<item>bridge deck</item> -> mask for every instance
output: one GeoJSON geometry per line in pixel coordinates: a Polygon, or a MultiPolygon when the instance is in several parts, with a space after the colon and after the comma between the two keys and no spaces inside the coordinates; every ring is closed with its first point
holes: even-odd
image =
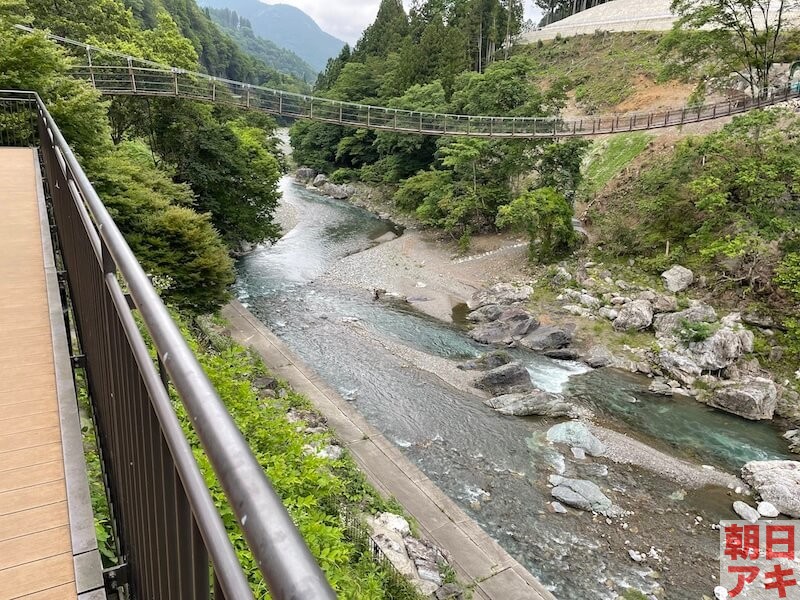
{"type": "Polygon", "coordinates": [[[41,224],[36,173],[37,163],[33,149],[0,148],[0,205],[4,214],[0,224],[0,599],[25,598],[66,600],[77,597],[63,454],[53,341],[43,246],[41,224]]]}

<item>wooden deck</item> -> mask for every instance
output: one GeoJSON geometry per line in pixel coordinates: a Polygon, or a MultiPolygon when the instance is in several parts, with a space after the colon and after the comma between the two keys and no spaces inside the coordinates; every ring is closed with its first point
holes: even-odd
{"type": "Polygon", "coordinates": [[[17,598],[66,600],[77,597],[70,528],[52,336],[38,198],[35,155],[32,149],[0,148],[0,205],[3,217],[0,221],[0,600],[17,598]]]}

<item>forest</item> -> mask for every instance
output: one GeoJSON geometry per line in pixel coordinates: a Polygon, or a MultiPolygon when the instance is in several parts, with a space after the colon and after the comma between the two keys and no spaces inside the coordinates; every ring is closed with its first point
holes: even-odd
{"type": "Polygon", "coordinates": [[[144,0],[125,4],[119,0],[83,0],[56,4],[39,0],[1,0],[0,5],[0,86],[4,89],[32,89],[40,92],[134,251],[148,271],[161,283],[166,300],[182,310],[201,313],[215,310],[227,300],[234,274],[230,251],[277,237],[280,231],[271,218],[278,199],[277,183],[283,169],[271,137],[275,125],[272,118],[172,99],[102,99],[89,86],[68,76],[72,58],[42,34],[23,34],[12,27],[20,23],[159,62],[259,83],[288,79],[242,52],[193,2],[172,4],[172,0],[144,0]]]}
{"type": "MultiPolygon", "coordinates": [[[[500,226],[528,229],[530,216],[558,238],[540,257],[547,260],[563,254],[572,246],[570,199],[579,183],[581,159],[587,145],[582,141],[505,141],[427,137],[349,129],[321,123],[298,122],[291,130],[294,161],[331,175],[333,181],[359,181],[396,186],[395,203],[401,208],[412,212],[426,225],[442,228],[467,247],[471,235],[500,226]],[[546,189],[547,202],[534,201],[527,191],[546,189]],[[500,216],[500,208],[517,201],[517,209],[500,216]]],[[[522,28],[522,3],[516,0],[434,0],[416,3],[407,15],[398,0],[383,0],[374,23],[366,29],[354,48],[345,47],[318,78],[315,93],[329,98],[397,108],[476,115],[543,116],[554,114],[562,108],[567,96],[558,84],[543,92],[528,79],[534,68],[530,58],[513,51],[512,43],[522,28]]],[[[532,249],[532,258],[536,258],[540,249],[532,249]]]]}

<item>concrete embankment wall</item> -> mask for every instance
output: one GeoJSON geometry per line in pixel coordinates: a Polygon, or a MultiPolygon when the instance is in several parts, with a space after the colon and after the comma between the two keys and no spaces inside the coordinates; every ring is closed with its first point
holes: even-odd
{"type": "Polygon", "coordinates": [[[500,600],[555,600],[554,596],[415,466],[388,440],[376,430],[334,390],[328,386],[281,341],[239,302],[233,301],[221,311],[228,324],[228,330],[236,341],[257,351],[273,374],[287,381],[294,390],[305,395],[327,420],[340,442],[347,448],[372,485],[385,495],[395,497],[418,523],[423,536],[446,550],[461,581],[473,587],[473,598],[500,600]]]}

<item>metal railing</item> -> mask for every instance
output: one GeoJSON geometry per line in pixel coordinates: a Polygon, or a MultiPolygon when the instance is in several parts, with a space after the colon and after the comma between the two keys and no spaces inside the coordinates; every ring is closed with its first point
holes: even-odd
{"type": "MultiPolygon", "coordinates": [[[[263,471],[146,275],[101,201],[38,95],[32,92],[0,91],[0,108],[16,107],[0,114],[0,130],[5,114],[20,115],[27,111],[37,126],[46,184],[50,194],[57,242],[65,272],[91,398],[112,509],[133,598],[153,599],[252,599],[252,592],[170,401],[168,377],[182,402],[274,599],[331,600],[334,594],[263,471]],[[136,309],[153,342],[162,372],[157,369],[133,314],[136,309]]],[[[33,139],[10,140],[27,145],[33,139]]]]}
{"type": "MultiPolygon", "coordinates": [[[[49,35],[54,40],[78,50],[81,64],[74,65],[72,72],[76,77],[89,81],[100,93],[112,96],[174,97],[220,104],[294,118],[307,119],[345,126],[423,135],[516,139],[577,137],[666,128],[722,118],[781,103],[800,96],[800,88],[790,85],[764,90],[751,97],[743,95],[739,98],[715,103],[650,112],[564,118],[558,117],[515,117],[448,114],[366,105],[288,92],[215,77],[132,57],[58,36],[49,35]]],[[[34,31],[28,28],[16,26],[24,31],[34,31]]]]}

